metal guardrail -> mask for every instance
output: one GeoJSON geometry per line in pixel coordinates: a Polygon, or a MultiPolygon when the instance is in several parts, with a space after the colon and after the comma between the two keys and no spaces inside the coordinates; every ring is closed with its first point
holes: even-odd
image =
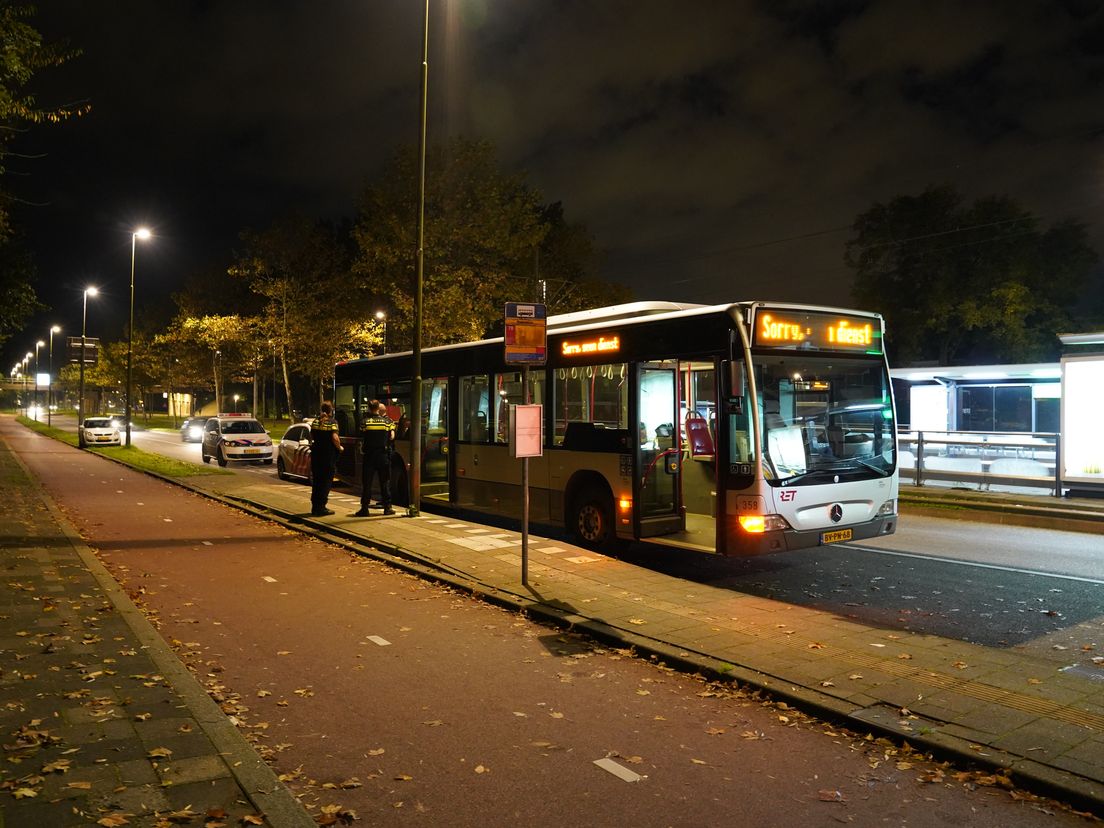
{"type": "Polygon", "coordinates": [[[1058,497],[1062,496],[1061,473],[1061,437],[1056,433],[946,431],[915,431],[904,427],[898,431],[899,471],[902,479],[909,479],[919,487],[931,481],[954,482],[977,486],[978,490],[988,490],[992,485],[1044,489],[1058,497]]]}

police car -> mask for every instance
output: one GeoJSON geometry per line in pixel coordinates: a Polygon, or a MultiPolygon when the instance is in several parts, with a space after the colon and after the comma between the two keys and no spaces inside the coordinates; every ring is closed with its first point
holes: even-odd
{"type": "Polygon", "coordinates": [[[206,420],[201,445],[201,455],[203,462],[208,463],[213,456],[221,467],[226,467],[230,461],[262,461],[266,464],[273,463],[273,445],[268,433],[260,422],[250,414],[221,413],[206,420]]]}

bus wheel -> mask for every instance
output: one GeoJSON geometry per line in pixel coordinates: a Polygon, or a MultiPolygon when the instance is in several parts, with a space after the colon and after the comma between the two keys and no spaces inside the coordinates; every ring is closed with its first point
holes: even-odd
{"type": "Polygon", "coordinates": [[[613,523],[613,505],[610,496],[597,489],[586,489],[575,500],[569,527],[572,535],[581,545],[597,549],[605,549],[612,546],[615,538],[613,523]]]}

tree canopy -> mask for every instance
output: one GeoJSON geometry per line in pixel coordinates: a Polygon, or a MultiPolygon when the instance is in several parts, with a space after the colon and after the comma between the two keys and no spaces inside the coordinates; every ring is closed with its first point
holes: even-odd
{"type": "MultiPolygon", "coordinates": [[[[563,312],[619,300],[628,293],[624,289],[601,283],[594,276],[596,257],[592,239],[582,226],[564,219],[562,205],[541,206],[539,193],[527,184],[522,175],[502,171],[490,143],[455,139],[428,151],[423,274],[423,344],[429,345],[480,339],[501,320],[505,301],[532,301],[539,297],[538,281],[544,280],[550,312],[563,312]]],[[[360,250],[352,269],[366,291],[387,298],[389,339],[401,344],[410,342],[416,275],[417,191],[418,157],[409,149],[399,152],[379,180],[367,186],[360,197],[360,214],[353,233],[360,250]]]]}
{"type": "Polygon", "coordinates": [[[1007,196],[990,196],[969,204],[951,187],[935,187],[915,196],[900,196],[885,204],[877,203],[855,219],[844,260],[855,272],[853,296],[860,307],[882,312],[886,319],[888,348],[894,362],[936,361],[940,364],[1041,361],[1055,359],[1060,349],[1056,333],[1073,327],[1079,294],[1098,258],[1087,242],[1084,225],[1065,220],[1043,230],[1038,219],[1007,196]]]}
{"type": "Polygon", "coordinates": [[[89,108],[87,104],[44,107],[27,90],[29,82],[41,70],[61,65],[78,54],[61,44],[44,43],[40,34],[27,20],[35,13],[33,6],[0,0],[0,41],[3,45],[0,55],[0,260],[0,344],[20,329],[30,315],[41,307],[32,288],[34,268],[13,237],[10,209],[13,199],[6,185],[11,142],[13,138],[33,125],[60,121],[84,114],[89,108]]]}

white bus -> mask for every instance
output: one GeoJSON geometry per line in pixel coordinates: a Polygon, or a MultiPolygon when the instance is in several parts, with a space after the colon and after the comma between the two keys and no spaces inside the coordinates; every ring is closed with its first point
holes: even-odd
{"type": "MultiPolygon", "coordinates": [[[[633,539],[736,556],[776,552],[894,533],[897,519],[898,478],[894,401],[883,344],[884,320],[874,313],[762,301],[706,306],[658,302],[640,302],[548,318],[548,365],[529,370],[530,402],[544,405],[544,456],[530,460],[530,517],[535,522],[564,526],[577,541],[594,548],[609,548],[633,539]]],[[[422,446],[412,455],[408,426],[413,359],[410,352],[342,362],[336,367],[335,402],[342,439],[353,445],[369,399],[382,399],[399,425],[392,479],[397,502],[403,502],[412,456],[422,463],[420,503],[511,517],[521,517],[520,461],[511,458],[507,442],[509,405],[525,402],[520,369],[504,365],[504,340],[500,338],[423,350],[422,446]]],[[[350,484],[359,485],[359,451],[345,451],[338,471],[350,484]]]]}

